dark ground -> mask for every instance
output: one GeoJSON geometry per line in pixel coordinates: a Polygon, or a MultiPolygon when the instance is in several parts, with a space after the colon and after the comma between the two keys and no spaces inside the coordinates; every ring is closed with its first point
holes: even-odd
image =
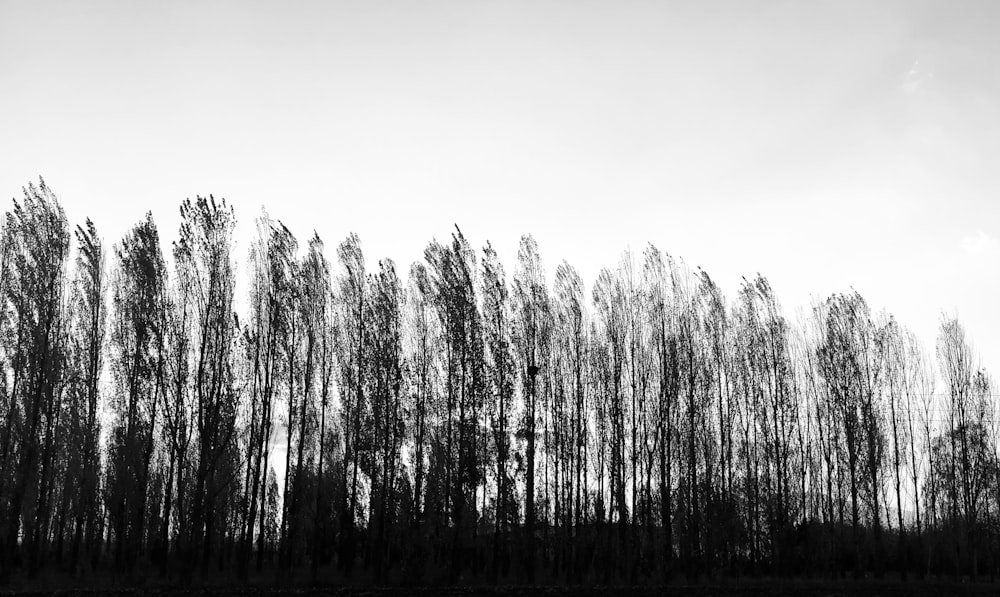
{"type": "Polygon", "coordinates": [[[105,595],[129,596],[150,595],[156,597],[206,597],[218,595],[227,597],[312,596],[369,597],[532,597],[536,596],[555,597],[744,597],[787,596],[832,597],[857,595],[867,597],[926,597],[971,595],[978,596],[1000,596],[1000,585],[987,583],[972,584],[935,581],[914,581],[907,583],[895,581],[754,581],[749,582],[697,585],[675,585],[656,587],[533,587],[520,586],[502,587],[485,586],[408,588],[310,587],[277,588],[261,586],[238,586],[226,585],[185,588],[179,587],[158,587],[103,589],[58,589],[0,590],[0,596],[29,596],[58,595],[62,597],[87,597],[105,595]]]}

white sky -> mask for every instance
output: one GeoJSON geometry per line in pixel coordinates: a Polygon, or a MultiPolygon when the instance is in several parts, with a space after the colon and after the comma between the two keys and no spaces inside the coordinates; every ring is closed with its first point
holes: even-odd
{"type": "Polygon", "coordinates": [[[789,314],[815,297],[856,287],[876,309],[885,306],[932,347],[941,311],[957,312],[989,369],[1000,375],[1000,219],[1000,3],[907,1],[561,2],[57,2],[0,0],[0,196],[19,197],[21,187],[41,174],[61,198],[73,224],[91,216],[110,245],[152,209],[168,251],[182,198],[211,193],[234,204],[239,220],[237,254],[243,262],[255,219],[262,205],[304,239],[316,228],[331,249],[352,230],[359,233],[371,266],[383,255],[394,258],[403,274],[433,236],[445,239],[456,221],[476,247],[492,241],[512,274],[520,234],[534,233],[550,274],[564,257],[579,268],[588,284],[629,245],[639,254],[647,241],[706,269],[732,297],[741,277],[761,272],[771,280],[789,314]]]}

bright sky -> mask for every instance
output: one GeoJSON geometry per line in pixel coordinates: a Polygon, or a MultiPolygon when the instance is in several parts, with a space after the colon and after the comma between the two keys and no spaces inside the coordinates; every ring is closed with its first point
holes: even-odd
{"type": "Polygon", "coordinates": [[[315,228],[331,249],[352,230],[360,233],[370,265],[389,255],[404,273],[433,236],[444,240],[456,221],[476,247],[492,241],[512,274],[520,234],[534,233],[550,274],[566,258],[592,283],[601,267],[614,265],[627,245],[640,254],[647,241],[706,270],[733,296],[741,277],[761,272],[771,280],[790,315],[813,297],[854,288],[918,332],[931,351],[941,311],[958,313],[988,368],[1000,376],[1000,34],[1000,2],[905,1],[561,2],[61,2],[0,0],[0,196],[20,197],[22,186],[41,175],[62,199],[73,224],[91,216],[110,245],[151,209],[167,244],[176,236],[179,201],[197,194],[228,198],[240,219],[237,254],[244,263],[254,219],[263,206],[305,240],[315,228]]]}

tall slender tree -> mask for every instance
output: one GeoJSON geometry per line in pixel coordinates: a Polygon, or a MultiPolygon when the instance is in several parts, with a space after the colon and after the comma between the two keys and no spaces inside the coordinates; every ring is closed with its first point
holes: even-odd
{"type": "Polygon", "coordinates": [[[66,493],[73,496],[69,503],[72,511],[67,513],[71,521],[71,570],[77,571],[81,550],[85,550],[92,567],[96,564],[98,534],[97,529],[100,500],[100,443],[99,383],[104,361],[107,283],[103,244],[93,223],[88,219],[85,226],[76,229],[77,250],[76,267],[71,297],[71,323],[70,346],[72,383],[68,389],[70,393],[68,421],[67,448],[72,445],[64,487],[66,493]]]}
{"type": "Polygon", "coordinates": [[[160,249],[158,232],[149,213],[146,218],[132,229],[115,249],[115,262],[111,288],[113,309],[111,328],[111,367],[116,384],[110,401],[113,413],[107,487],[116,541],[115,561],[118,567],[127,572],[133,569],[136,557],[141,553],[145,527],[148,492],[158,410],[164,393],[166,268],[160,249]]]}
{"type": "Polygon", "coordinates": [[[3,232],[8,263],[5,284],[9,329],[5,351],[11,372],[4,426],[2,468],[5,472],[0,497],[3,508],[0,565],[0,581],[6,581],[19,548],[19,537],[25,538],[20,547],[26,548],[27,574],[33,578],[39,569],[42,546],[47,530],[52,484],[55,437],[65,362],[64,346],[60,341],[64,319],[63,298],[70,234],[65,214],[55,193],[40,178],[39,185],[29,184],[6,217],[3,232]]]}
{"type": "Polygon", "coordinates": [[[199,563],[203,575],[207,572],[214,548],[219,547],[222,521],[219,516],[225,492],[235,485],[235,428],[238,394],[234,370],[235,342],[238,336],[237,323],[233,310],[234,268],[231,254],[232,234],[235,218],[232,210],[224,200],[217,200],[211,197],[184,201],[181,206],[181,223],[179,239],[174,245],[174,258],[181,281],[182,294],[178,298],[191,313],[191,369],[190,380],[194,406],[193,425],[195,448],[193,490],[191,494],[189,540],[186,547],[189,567],[199,563]]]}

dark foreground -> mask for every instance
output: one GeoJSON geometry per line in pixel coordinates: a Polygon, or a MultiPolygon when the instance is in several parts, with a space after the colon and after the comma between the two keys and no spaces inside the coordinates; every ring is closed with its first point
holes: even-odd
{"type": "Polygon", "coordinates": [[[308,586],[280,588],[260,586],[232,586],[113,588],[0,590],[0,596],[32,596],[57,595],[61,597],[109,595],[129,596],[148,595],[163,597],[219,596],[223,597],[316,596],[369,597],[530,597],[539,596],[562,597],[696,597],[793,596],[826,597],[852,596],[877,597],[928,597],[974,595],[1000,595],[1000,584],[939,582],[933,581],[904,583],[889,581],[847,581],[825,582],[803,581],[755,581],[735,583],[695,585],[674,585],[654,587],[565,587],[519,586],[500,587],[486,586],[430,587],[324,587],[308,586]]]}

